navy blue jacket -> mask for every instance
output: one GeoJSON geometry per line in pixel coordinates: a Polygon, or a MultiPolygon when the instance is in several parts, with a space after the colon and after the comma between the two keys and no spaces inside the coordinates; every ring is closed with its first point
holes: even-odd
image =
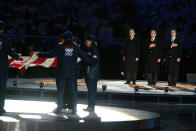
{"type": "Polygon", "coordinates": [[[97,59],[97,63],[93,65],[89,65],[87,62],[85,65],[85,74],[84,72],[85,77],[88,77],[88,79],[97,79],[97,81],[100,77],[100,56],[98,48],[96,46],[92,46],[92,47],[88,49],[88,51],[90,54],[91,59],[95,58],[97,59]]]}
{"type": "Polygon", "coordinates": [[[97,59],[91,59],[89,55],[88,54],[83,52],[78,46],[74,45],[73,46],[72,48],[65,48],[64,45],[58,45],[57,47],[49,52],[42,52],[38,53],[38,57],[43,58],[50,58],[57,57],[57,77],[76,77],[77,73],[76,74],[77,62],[77,58],[79,57],[83,59],[86,62],[91,65],[95,64],[97,63],[97,59]]]}
{"type": "Polygon", "coordinates": [[[17,59],[20,57],[18,55],[12,47],[12,45],[11,41],[6,35],[0,34],[0,71],[1,75],[3,73],[7,73],[8,71],[8,56],[9,54],[12,58],[17,59]]]}

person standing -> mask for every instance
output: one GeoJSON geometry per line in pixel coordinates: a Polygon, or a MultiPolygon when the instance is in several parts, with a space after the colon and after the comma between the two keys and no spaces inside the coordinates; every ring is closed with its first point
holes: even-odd
{"type": "Polygon", "coordinates": [[[124,84],[130,84],[131,81],[134,86],[136,83],[136,79],[138,68],[138,63],[140,55],[140,40],[136,37],[135,36],[135,30],[131,28],[129,31],[129,37],[125,39],[123,49],[123,60],[125,61],[126,65],[127,82],[124,84]]]}
{"type": "Polygon", "coordinates": [[[83,111],[94,112],[95,107],[96,103],[97,87],[97,82],[100,76],[100,64],[99,66],[100,61],[100,57],[99,52],[97,46],[96,39],[94,35],[88,35],[86,39],[86,41],[87,51],[91,58],[97,59],[97,63],[94,65],[89,65],[87,62],[85,65],[85,71],[84,75],[85,77],[85,81],[87,85],[88,93],[88,107],[83,111]]]}
{"type": "Polygon", "coordinates": [[[145,68],[147,75],[148,85],[156,85],[157,80],[158,76],[159,68],[161,60],[161,43],[159,39],[157,38],[157,34],[156,30],[151,30],[150,33],[150,38],[146,40],[145,49],[145,64],[146,62],[145,68]]]}
{"type": "Polygon", "coordinates": [[[4,108],[4,104],[6,95],[6,85],[8,74],[8,55],[9,55],[15,59],[18,59],[20,57],[15,51],[12,47],[12,44],[10,39],[4,34],[6,27],[6,23],[2,21],[0,21],[0,115],[2,115],[6,112],[4,108]]]}
{"type": "Polygon", "coordinates": [[[170,39],[167,40],[165,44],[165,52],[167,63],[168,79],[168,85],[171,86],[176,86],[176,83],[178,79],[179,69],[182,53],[182,42],[177,38],[176,37],[176,30],[174,29],[172,29],[170,33],[172,33],[169,35],[171,35],[170,39]]]}
{"type": "MultiPolygon", "coordinates": [[[[64,107],[62,108],[66,109],[67,113],[73,112],[71,111],[72,107],[71,96],[71,92],[66,88],[65,87],[64,94],[64,107]]],[[[76,74],[76,83],[75,81],[76,87],[76,91],[77,89],[77,80],[80,74],[80,67],[81,63],[80,62],[81,58],[79,58],[77,59],[76,74]]],[[[79,48],[80,48],[81,42],[79,38],[77,37],[73,37],[73,44],[79,48]]]]}
{"type": "Polygon", "coordinates": [[[64,90],[66,89],[70,91],[71,96],[72,104],[71,102],[72,108],[72,114],[76,114],[77,110],[77,98],[78,96],[76,84],[76,74],[77,58],[79,57],[81,58],[89,64],[96,64],[96,60],[95,59],[91,59],[89,55],[86,53],[85,53],[79,48],[73,44],[72,38],[72,34],[70,31],[66,31],[63,37],[64,37],[64,39],[63,44],[57,46],[56,48],[49,52],[42,52],[38,53],[38,57],[43,58],[48,58],[57,57],[57,74],[56,78],[57,92],[57,107],[54,111],[54,113],[58,114],[62,112],[64,101],[64,90]]]}

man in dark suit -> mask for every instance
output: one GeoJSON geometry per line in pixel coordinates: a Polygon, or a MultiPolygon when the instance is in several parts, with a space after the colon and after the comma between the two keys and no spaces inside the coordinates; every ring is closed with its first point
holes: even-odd
{"type": "Polygon", "coordinates": [[[170,39],[167,40],[165,44],[165,52],[167,61],[168,77],[168,85],[171,86],[176,86],[176,83],[178,79],[179,69],[181,59],[182,51],[182,42],[177,38],[176,37],[176,30],[174,29],[171,30],[171,35],[170,39]]]}
{"type": "Polygon", "coordinates": [[[69,31],[67,31],[64,36],[64,39],[63,44],[57,46],[56,48],[49,52],[42,52],[38,53],[38,57],[44,58],[48,58],[57,57],[57,73],[56,77],[57,93],[57,107],[54,111],[54,113],[61,113],[61,112],[63,108],[64,100],[64,92],[65,88],[70,91],[71,96],[72,104],[72,114],[76,114],[77,104],[77,98],[78,96],[76,84],[76,78],[77,72],[76,74],[77,62],[77,58],[79,57],[91,65],[96,64],[96,59],[91,59],[89,55],[88,54],[83,52],[78,46],[74,45],[72,39],[72,33],[69,31]]]}
{"type": "Polygon", "coordinates": [[[130,29],[129,32],[129,37],[125,39],[123,49],[123,59],[126,63],[127,79],[127,80],[126,84],[130,84],[131,80],[134,86],[136,83],[136,79],[138,68],[138,63],[140,55],[140,41],[136,36],[135,38],[135,33],[134,29],[130,29]]]}
{"type": "Polygon", "coordinates": [[[1,115],[6,112],[4,109],[4,105],[6,93],[6,85],[8,73],[8,55],[9,55],[15,59],[18,59],[19,57],[19,56],[14,50],[12,47],[12,44],[10,39],[4,34],[6,26],[6,23],[2,21],[0,21],[0,115],[1,115]]]}
{"type": "Polygon", "coordinates": [[[150,38],[147,39],[144,48],[145,46],[144,52],[145,50],[145,68],[147,75],[148,81],[148,85],[156,85],[157,80],[158,76],[159,69],[161,58],[161,44],[158,38],[157,39],[157,34],[156,30],[151,30],[150,33],[150,38]]]}

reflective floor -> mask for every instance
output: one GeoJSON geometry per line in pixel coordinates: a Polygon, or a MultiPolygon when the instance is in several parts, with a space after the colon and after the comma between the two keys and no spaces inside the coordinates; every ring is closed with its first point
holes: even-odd
{"type": "Polygon", "coordinates": [[[157,103],[139,102],[135,102],[119,101],[115,101],[109,102],[103,101],[98,103],[100,105],[104,105],[107,103],[108,106],[117,106],[125,108],[136,109],[138,109],[148,111],[155,112],[160,114],[162,118],[162,124],[161,128],[159,128],[148,130],[151,131],[196,131],[196,101],[195,104],[188,104],[170,103],[157,103]]]}
{"type": "Polygon", "coordinates": [[[119,127],[128,128],[130,125],[129,129],[144,129],[156,127],[160,126],[160,115],[156,113],[145,111],[134,109],[122,108],[106,106],[96,106],[95,113],[89,113],[82,110],[88,105],[82,104],[78,104],[77,111],[78,109],[77,115],[73,115],[67,114],[63,112],[57,115],[51,112],[56,108],[55,102],[34,101],[20,100],[15,100],[7,99],[5,103],[5,109],[7,113],[0,117],[0,131],[4,130],[7,131],[30,131],[28,130],[37,131],[41,131],[45,130],[49,131],[68,130],[68,129],[73,130],[78,130],[79,126],[85,130],[95,129],[96,130],[105,129],[111,129],[116,127],[119,128],[119,127]],[[112,125],[114,126],[111,127],[107,127],[112,125]]]}
{"type": "MultiPolygon", "coordinates": [[[[19,78],[21,79],[13,78],[9,78],[7,83],[7,87],[13,87],[13,81],[19,81],[17,87],[21,88],[30,89],[40,89],[39,84],[41,82],[43,82],[45,84],[43,88],[45,90],[56,90],[56,84],[55,79],[51,78],[35,78],[31,79],[19,78]]],[[[123,84],[127,81],[123,80],[107,80],[103,79],[98,81],[98,92],[102,92],[102,87],[103,85],[107,86],[107,92],[120,93],[133,93],[135,85],[131,85],[123,84]]],[[[137,83],[136,83],[139,88],[139,92],[142,94],[165,94],[164,88],[167,87],[168,83],[165,81],[157,81],[159,82],[155,85],[157,86],[148,85],[147,81],[143,80],[138,80],[137,83]]],[[[177,83],[176,87],[173,86],[169,87],[169,92],[166,94],[175,95],[193,95],[195,94],[194,91],[196,87],[196,85],[185,83],[177,83]]],[[[79,79],[78,82],[78,90],[81,91],[87,91],[86,85],[84,79],[79,79]]]]}
{"type": "MultiPolygon", "coordinates": [[[[25,120],[26,124],[23,124],[23,128],[29,126],[28,131],[38,131],[39,128],[41,131],[45,131],[47,126],[47,131],[75,131],[79,128],[79,131],[106,131],[115,130],[114,126],[111,122],[109,125],[105,125],[105,130],[99,127],[103,127],[103,125],[96,123],[85,124],[84,120],[79,122],[83,124],[82,126],[69,120],[72,123],[74,123],[75,127],[78,127],[76,130],[74,127],[66,128],[69,123],[60,122],[62,119],[66,121],[66,117],[56,117],[55,122],[51,121],[50,123],[43,122],[43,118],[46,119],[50,118],[45,116],[53,117],[54,114],[48,113],[57,105],[53,102],[46,102],[42,103],[31,101],[13,101],[7,100],[6,103],[6,109],[8,112],[6,116],[0,116],[0,131],[3,131],[3,129],[7,129],[4,131],[18,131],[27,130],[27,128],[21,130],[21,125],[15,123],[19,123],[18,120],[25,120]],[[33,120],[39,121],[36,124],[33,120]],[[19,113],[12,113],[16,111],[19,113]],[[46,113],[48,115],[42,115],[46,113]],[[8,109],[9,105],[11,108],[8,109]]],[[[127,119],[134,121],[133,117],[129,117],[129,113],[130,109],[134,112],[136,110],[143,110],[160,114],[162,119],[162,123],[161,128],[151,129],[146,131],[196,131],[196,104],[189,104],[167,103],[155,103],[124,101],[99,101],[96,103],[100,106],[97,107],[102,107],[107,110],[108,107],[116,112],[120,112],[115,109],[124,109],[126,110],[121,110],[120,114],[127,114],[123,119],[127,119]]],[[[82,108],[86,106],[86,101],[81,99],[80,103],[79,108],[82,108]]],[[[124,125],[120,131],[130,131],[124,125]]],[[[93,118],[96,117],[100,117],[99,113],[93,114],[93,118]]],[[[111,114],[108,119],[113,120],[113,114],[111,114]]],[[[105,119],[101,118],[102,122],[105,119]]],[[[86,115],[81,115],[84,117],[86,115]]],[[[104,123],[109,123],[108,121],[104,123]]],[[[92,119],[89,121],[93,121],[92,119]]],[[[131,115],[134,116],[136,115],[131,115]]]]}

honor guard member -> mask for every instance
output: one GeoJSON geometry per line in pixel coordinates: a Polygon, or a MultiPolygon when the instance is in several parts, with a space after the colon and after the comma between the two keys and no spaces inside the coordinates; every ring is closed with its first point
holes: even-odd
{"type": "Polygon", "coordinates": [[[0,115],[1,115],[6,112],[4,109],[4,104],[6,93],[6,85],[8,74],[8,56],[9,54],[12,58],[17,59],[19,58],[19,56],[14,50],[12,47],[12,44],[10,39],[4,34],[6,27],[6,23],[2,21],[0,21],[0,115]]]}
{"type": "Polygon", "coordinates": [[[57,94],[57,107],[54,111],[54,113],[61,113],[63,107],[64,101],[64,92],[65,88],[69,91],[71,95],[72,105],[72,114],[76,114],[77,104],[77,98],[78,96],[76,88],[76,74],[77,58],[79,57],[81,58],[88,63],[93,65],[94,64],[96,63],[96,59],[91,59],[87,53],[86,54],[79,48],[73,44],[72,38],[72,34],[70,31],[66,31],[64,35],[64,43],[60,45],[59,44],[56,48],[49,52],[45,52],[38,53],[38,57],[43,58],[48,58],[57,57],[57,71],[56,76],[57,94]]]}
{"type": "Polygon", "coordinates": [[[125,60],[126,66],[127,82],[124,84],[130,84],[131,80],[133,85],[137,84],[136,83],[136,79],[138,68],[138,63],[140,55],[140,40],[136,37],[135,36],[135,30],[131,28],[129,31],[129,37],[125,39],[123,49],[124,56],[123,57],[124,62],[125,60]]]}
{"type": "Polygon", "coordinates": [[[87,84],[88,94],[88,107],[83,111],[94,112],[96,102],[97,88],[97,82],[100,76],[100,67],[99,62],[100,64],[100,58],[99,51],[98,51],[96,39],[94,35],[88,35],[86,39],[86,42],[87,50],[89,54],[92,59],[97,59],[97,63],[94,65],[89,65],[87,62],[85,65],[85,71],[84,75],[86,84],[87,84]]]}
{"type": "Polygon", "coordinates": [[[174,29],[172,29],[170,33],[172,33],[169,35],[171,35],[170,39],[167,40],[165,44],[165,51],[167,63],[168,75],[168,85],[171,86],[176,86],[176,83],[178,79],[179,69],[181,59],[182,51],[182,42],[177,38],[176,37],[176,30],[174,29]]]}
{"type": "Polygon", "coordinates": [[[160,68],[161,56],[161,43],[159,39],[157,38],[157,34],[156,30],[151,30],[150,33],[150,38],[147,39],[145,45],[145,50],[144,48],[145,54],[145,64],[146,62],[145,68],[147,75],[148,85],[156,85],[157,80],[158,76],[159,68],[160,68]]]}

